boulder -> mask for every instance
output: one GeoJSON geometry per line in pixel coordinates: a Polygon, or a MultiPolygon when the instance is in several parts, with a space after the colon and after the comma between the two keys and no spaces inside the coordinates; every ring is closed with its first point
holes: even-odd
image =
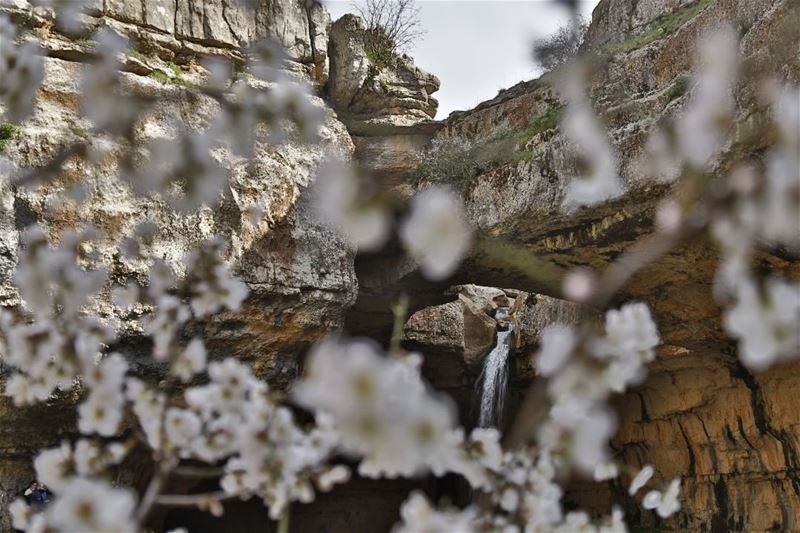
{"type": "Polygon", "coordinates": [[[456,301],[423,309],[413,314],[406,323],[404,329],[404,340],[409,345],[424,352],[439,353],[445,352],[455,354],[469,365],[478,365],[495,344],[497,322],[477,304],[463,294],[459,294],[456,301]]]}

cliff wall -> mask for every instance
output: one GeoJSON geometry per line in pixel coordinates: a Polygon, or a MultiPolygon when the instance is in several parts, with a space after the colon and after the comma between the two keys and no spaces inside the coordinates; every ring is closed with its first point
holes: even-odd
{"type": "MultiPolygon", "coordinates": [[[[763,139],[747,139],[745,132],[758,115],[759,82],[766,74],[796,85],[800,79],[800,61],[796,53],[798,2],[775,0],[602,0],[595,10],[584,48],[595,57],[590,99],[609,130],[627,192],[622,198],[596,208],[584,208],[568,216],[560,209],[568,177],[575,175],[574,149],[553,120],[564,106],[548,75],[513,87],[471,110],[450,115],[436,135],[436,139],[465,139],[486,146],[512,142],[511,156],[470,178],[463,191],[472,221],[482,236],[505,240],[563,269],[585,265],[601,271],[620,253],[652,232],[656,204],[671,190],[671,185],[658,180],[641,163],[647,137],[660,121],[681,114],[692,92],[691,79],[699,37],[725,22],[741,32],[742,77],[735,89],[737,112],[733,151],[743,150],[757,158],[763,139]]],[[[663,341],[646,383],[619,400],[621,428],[612,444],[619,458],[633,470],[652,462],[659,480],[683,477],[682,512],[666,521],[639,514],[621,484],[610,483],[605,494],[576,485],[574,492],[579,502],[612,500],[625,506],[632,523],[679,531],[795,531],[800,529],[800,404],[795,396],[800,380],[800,363],[787,363],[753,375],[739,363],[735,344],[722,332],[721,313],[710,290],[718,254],[711,242],[697,241],[682,246],[635,276],[619,298],[645,300],[654,312],[663,341]]],[[[557,294],[557,286],[527,281],[510,262],[479,250],[464,265],[454,280],[557,294]]],[[[760,263],[797,280],[800,268],[790,256],[763,254],[760,263]]],[[[406,274],[397,278],[411,285],[406,274]]]]}

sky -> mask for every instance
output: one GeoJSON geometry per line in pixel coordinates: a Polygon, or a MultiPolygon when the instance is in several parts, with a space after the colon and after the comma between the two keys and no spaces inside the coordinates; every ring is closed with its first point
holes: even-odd
{"type": "MultiPolygon", "coordinates": [[[[507,88],[519,82],[537,77],[541,72],[531,58],[531,47],[534,40],[548,35],[567,22],[566,11],[549,0],[418,0],[421,22],[426,34],[418,44],[409,52],[419,67],[436,75],[441,80],[441,89],[433,95],[440,103],[436,119],[446,118],[451,111],[469,109],[481,102],[493,98],[500,89],[507,88]]],[[[351,0],[325,0],[333,21],[346,13],[354,11],[351,0]]],[[[581,12],[590,20],[591,13],[599,0],[583,0],[581,12]]]]}

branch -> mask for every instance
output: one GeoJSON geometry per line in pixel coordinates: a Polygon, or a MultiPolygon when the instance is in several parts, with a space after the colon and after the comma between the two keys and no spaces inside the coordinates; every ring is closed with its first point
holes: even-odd
{"type": "Polygon", "coordinates": [[[209,501],[218,501],[218,502],[236,499],[241,495],[237,494],[229,494],[223,491],[216,491],[207,493],[180,495],[182,494],[162,494],[155,499],[155,505],[162,507],[197,507],[209,501]]]}

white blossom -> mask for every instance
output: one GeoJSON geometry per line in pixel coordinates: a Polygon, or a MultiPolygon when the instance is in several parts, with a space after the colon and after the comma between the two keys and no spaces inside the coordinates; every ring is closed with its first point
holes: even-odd
{"type": "Polygon", "coordinates": [[[583,421],[574,431],[570,448],[570,456],[575,466],[587,473],[592,473],[597,465],[608,459],[607,444],[616,429],[616,421],[614,416],[609,412],[600,409],[596,409],[588,413],[583,421]]]}
{"type": "Polygon", "coordinates": [[[643,501],[643,507],[646,509],[655,509],[658,514],[661,518],[667,518],[679,510],[681,506],[679,499],[680,493],[680,478],[676,478],[671,481],[666,491],[662,492],[658,491],[651,491],[646,494],[643,501]]]}
{"type": "Polygon", "coordinates": [[[161,445],[161,426],[160,422],[165,402],[165,398],[163,394],[159,393],[148,387],[140,380],[133,378],[126,379],[125,392],[125,397],[132,403],[133,411],[137,418],[146,436],[148,445],[155,450],[160,449],[161,445]]]}
{"type": "Polygon", "coordinates": [[[604,481],[608,480],[613,479],[619,476],[619,469],[616,463],[610,461],[605,463],[601,463],[596,466],[593,473],[593,479],[596,481],[604,481]]]}
{"type": "Polygon", "coordinates": [[[206,368],[206,351],[202,339],[198,338],[193,338],[175,360],[171,368],[171,372],[183,382],[189,382],[191,378],[206,368]]]}
{"type": "Polygon", "coordinates": [[[375,200],[368,197],[353,168],[337,160],[330,160],[319,171],[315,182],[314,206],[322,220],[338,231],[354,246],[365,251],[378,249],[385,243],[389,235],[390,219],[387,210],[375,200]]]}
{"type": "Polygon", "coordinates": [[[566,298],[575,302],[587,302],[592,296],[596,288],[597,282],[592,271],[584,268],[577,268],[569,271],[565,276],[562,282],[562,290],[566,298]]]}
{"type": "Polygon", "coordinates": [[[646,465],[640,470],[631,482],[628,491],[629,495],[633,496],[643,487],[644,487],[653,475],[654,471],[653,467],[650,465],[646,465]]]}
{"type": "Polygon", "coordinates": [[[14,42],[17,34],[16,27],[3,13],[0,17],[0,101],[4,106],[4,116],[6,120],[17,122],[27,118],[33,113],[34,99],[38,88],[44,77],[44,68],[42,58],[38,53],[38,45],[34,42],[29,42],[19,45],[14,42]]]}
{"type": "Polygon", "coordinates": [[[94,61],[86,66],[81,81],[81,109],[85,117],[92,121],[99,130],[114,133],[125,134],[135,121],[137,113],[137,103],[133,98],[123,94],[121,89],[120,60],[128,48],[127,42],[115,32],[107,29],[101,29],[94,35],[95,49],[98,55],[94,61]]]}
{"type": "Polygon", "coordinates": [[[344,451],[364,456],[358,471],[368,477],[410,475],[429,469],[438,475],[456,466],[461,460],[460,445],[464,436],[455,431],[453,414],[450,405],[429,393],[419,376],[419,369],[398,358],[384,356],[370,343],[363,341],[340,341],[330,338],[316,345],[308,359],[306,377],[295,386],[294,396],[301,405],[330,415],[335,427],[341,434],[344,451]]]}
{"type": "Polygon", "coordinates": [[[594,205],[620,196],[624,192],[622,182],[617,171],[616,156],[604,129],[595,115],[590,102],[583,89],[583,78],[578,66],[572,66],[565,75],[561,88],[567,101],[567,105],[561,125],[565,135],[577,146],[578,153],[585,160],[588,170],[587,174],[572,178],[567,187],[563,202],[564,209],[570,210],[582,205],[594,205]]]}
{"type": "Polygon", "coordinates": [[[343,483],[349,480],[351,474],[349,469],[342,465],[337,465],[324,471],[316,477],[317,484],[320,490],[326,492],[331,490],[334,486],[334,485],[343,483]]]}
{"type": "Polygon", "coordinates": [[[742,278],[736,288],[736,304],[724,312],[724,324],[727,331],[740,341],[739,348],[739,356],[744,364],[754,370],[764,370],[776,362],[796,357],[800,352],[800,283],[789,283],[776,278],[769,278],[765,284],[762,295],[752,279],[742,278]]]}
{"type": "Polygon", "coordinates": [[[400,235],[407,250],[420,266],[424,275],[433,280],[441,280],[452,274],[469,248],[471,235],[462,204],[456,196],[448,190],[440,187],[430,187],[416,195],[412,201],[411,212],[400,227],[400,235]]]}
{"type": "Polygon", "coordinates": [[[555,324],[547,327],[542,333],[540,343],[541,347],[536,356],[536,368],[541,375],[547,377],[551,376],[563,367],[576,347],[577,339],[571,327],[565,325],[555,324]]]}
{"type": "Polygon", "coordinates": [[[727,134],[724,125],[731,121],[735,104],[732,91],[736,77],[738,62],[738,40],[735,30],[728,25],[701,39],[699,50],[699,63],[696,74],[696,81],[689,107],[676,123],[677,139],[681,152],[690,163],[700,169],[704,168],[721,149],[727,134]]]}
{"type": "Polygon", "coordinates": [[[149,146],[150,159],[127,180],[138,194],[144,195],[156,193],[163,196],[176,210],[187,211],[196,209],[204,205],[215,206],[218,202],[221,189],[228,179],[227,173],[212,155],[212,151],[217,143],[212,131],[197,133],[180,131],[175,139],[154,139],[149,146]]]}
{"type": "Polygon", "coordinates": [[[78,406],[78,428],[80,432],[87,435],[96,433],[102,436],[113,436],[117,434],[123,416],[124,398],[119,390],[104,387],[92,390],[87,399],[78,406]]]}
{"type": "Polygon", "coordinates": [[[38,481],[44,484],[51,489],[57,492],[62,491],[67,484],[70,476],[73,470],[72,459],[72,452],[68,443],[63,443],[59,446],[41,451],[34,461],[34,466],[38,481]]]}
{"type": "Polygon", "coordinates": [[[468,508],[462,511],[454,510],[440,511],[432,507],[425,496],[421,492],[414,491],[401,507],[400,514],[402,522],[393,529],[393,533],[443,533],[452,532],[467,533],[478,530],[476,519],[476,509],[468,508]]]}
{"type": "Polygon", "coordinates": [[[25,503],[24,499],[18,498],[9,504],[8,509],[14,529],[28,531],[29,529],[33,513],[31,508],[25,503]]]}
{"type": "Polygon", "coordinates": [[[66,483],[56,499],[48,508],[46,514],[48,524],[58,531],[95,531],[128,533],[136,529],[133,519],[135,500],[132,493],[128,490],[115,488],[103,481],[94,481],[83,478],[75,478],[66,483]]]}
{"type": "Polygon", "coordinates": [[[167,440],[178,449],[187,447],[200,435],[202,428],[202,423],[199,417],[192,412],[187,410],[175,408],[171,408],[167,410],[164,425],[164,430],[167,440]]]}

